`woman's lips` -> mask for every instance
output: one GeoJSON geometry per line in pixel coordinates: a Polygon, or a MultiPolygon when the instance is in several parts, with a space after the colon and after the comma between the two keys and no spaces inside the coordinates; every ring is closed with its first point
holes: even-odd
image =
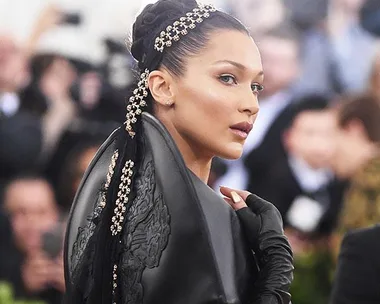
{"type": "Polygon", "coordinates": [[[238,129],[230,128],[233,133],[238,136],[244,139],[246,139],[248,137],[248,133],[238,129]]]}
{"type": "Polygon", "coordinates": [[[253,124],[252,124],[248,122],[241,122],[230,127],[230,128],[234,134],[244,139],[246,139],[248,136],[251,130],[252,130],[253,124]]]}

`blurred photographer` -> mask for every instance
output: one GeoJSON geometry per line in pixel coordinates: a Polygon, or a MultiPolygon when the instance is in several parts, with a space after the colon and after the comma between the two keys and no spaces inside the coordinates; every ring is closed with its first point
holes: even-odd
{"type": "Polygon", "coordinates": [[[8,272],[2,279],[9,283],[13,291],[15,299],[46,301],[50,304],[61,303],[62,297],[65,290],[63,268],[62,246],[63,242],[63,225],[59,223],[59,214],[52,188],[44,178],[30,176],[13,179],[6,187],[4,191],[3,207],[9,218],[12,233],[13,241],[8,251],[8,258],[0,262],[8,264],[8,272]]]}

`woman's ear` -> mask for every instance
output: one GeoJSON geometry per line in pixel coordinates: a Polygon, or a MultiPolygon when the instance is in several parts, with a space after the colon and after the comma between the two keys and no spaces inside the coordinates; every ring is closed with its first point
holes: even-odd
{"type": "Polygon", "coordinates": [[[149,74],[148,81],[149,89],[154,100],[161,105],[166,106],[174,104],[173,82],[173,78],[166,70],[160,71],[162,70],[154,70],[149,74]]]}

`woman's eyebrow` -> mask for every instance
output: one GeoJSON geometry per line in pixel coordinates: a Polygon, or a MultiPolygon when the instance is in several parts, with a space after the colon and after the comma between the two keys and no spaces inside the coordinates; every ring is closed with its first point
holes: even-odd
{"type": "Polygon", "coordinates": [[[246,68],[243,64],[230,60],[221,60],[214,62],[215,66],[217,64],[226,63],[230,64],[242,70],[246,70],[246,68]]]}
{"type": "MultiPolygon", "coordinates": [[[[220,60],[215,62],[214,61],[214,65],[225,63],[232,65],[236,67],[241,70],[246,71],[247,69],[248,68],[244,65],[238,62],[230,60],[220,60]]],[[[264,73],[261,69],[256,75],[256,77],[258,77],[264,75],[264,73]]]]}

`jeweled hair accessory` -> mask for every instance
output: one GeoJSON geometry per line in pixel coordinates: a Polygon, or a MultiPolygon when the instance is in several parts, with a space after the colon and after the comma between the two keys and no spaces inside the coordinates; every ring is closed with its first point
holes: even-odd
{"type": "Polygon", "coordinates": [[[145,71],[140,75],[140,79],[138,83],[137,88],[133,91],[133,95],[130,97],[129,102],[127,108],[126,123],[125,121],[127,131],[132,138],[135,136],[135,131],[133,130],[133,126],[137,121],[136,116],[141,114],[142,112],[141,108],[146,107],[146,101],[144,100],[148,95],[148,82],[149,70],[145,68],[145,71]]]}
{"type": "Polygon", "coordinates": [[[104,190],[101,194],[101,200],[99,206],[103,209],[106,205],[106,192],[108,189],[111,182],[112,176],[113,176],[116,165],[116,162],[119,155],[118,150],[116,150],[113,154],[111,158],[111,163],[109,164],[108,171],[106,178],[106,181],[104,185],[104,190]]]}
{"type": "Polygon", "coordinates": [[[217,10],[211,5],[198,5],[198,7],[193,9],[192,12],[186,13],[186,16],[182,17],[171,25],[167,26],[166,30],[161,32],[159,36],[155,40],[154,49],[160,52],[163,52],[165,47],[169,47],[172,45],[172,41],[178,41],[181,35],[183,36],[187,35],[189,29],[194,29],[197,23],[203,22],[205,18],[209,18],[211,12],[215,12],[217,10]]]}
{"type": "Polygon", "coordinates": [[[128,160],[125,164],[122,170],[121,182],[119,185],[119,189],[117,195],[116,206],[114,210],[114,215],[112,218],[111,232],[114,236],[121,232],[124,219],[124,214],[126,210],[126,206],[125,206],[128,202],[128,195],[130,192],[131,179],[133,174],[134,161],[128,160]]]}

